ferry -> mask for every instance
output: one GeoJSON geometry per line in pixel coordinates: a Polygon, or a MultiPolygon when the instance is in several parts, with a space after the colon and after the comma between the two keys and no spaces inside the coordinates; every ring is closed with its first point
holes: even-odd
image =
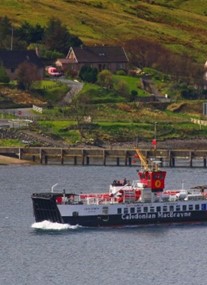
{"type": "Polygon", "coordinates": [[[141,160],[141,168],[137,173],[138,175],[137,180],[130,181],[125,178],[120,180],[115,180],[111,183],[107,192],[103,193],[66,193],[65,190],[61,192],[54,192],[55,184],[50,191],[43,193],[33,193],[31,197],[32,199],[34,216],[36,222],[48,221],[73,225],[77,225],[89,227],[124,226],[168,224],[203,222],[207,222],[207,198],[206,185],[196,187],[189,189],[177,189],[165,190],[165,185],[166,171],[160,169],[159,161],[153,160],[149,164],[146,158],[139,149],[136,149],[136,156],[141,160]]]}

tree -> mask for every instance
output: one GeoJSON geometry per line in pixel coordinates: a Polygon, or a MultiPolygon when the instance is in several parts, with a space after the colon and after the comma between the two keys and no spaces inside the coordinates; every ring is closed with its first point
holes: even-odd
{"type": "Polygon", "coordinates": [[[19,65],[19,66],[17,70],[17,79],[18,87],[21,89],[25,90],[29,90],[31,86],[34,81],[40,80],[40,78],[38,74],[38,70],[36,66],[33,64],[29,62],[26,61],[19,65]]]}
{"type": "Polygon", "coordinates": [[[75,97],[74,97],[71,104],[71,111],[77,123],[79,133],[80,133],[81,138],[86,138],[86,132],[84,127],[85,123],[85,118],[90,116],[91,118],[91,114],[89,106],[90,100],[89,96],[84,95],[79,95],[75,97]]]}
{"type": "Polygon", "coordinates": [[[51,18],[49,21],[47,26],[45,30],[43,41],[44,42],[47,49],[51,50],[55,50],[63,53],[67,53],[69,48],[71,44],[78,46],[82,44],[82,41],[76,37],[75,36],[71,36],[66,26],[62,25],[61,21],[60,20],[55,18],[51,18]]]}
{"type": "Polygon", "coordinates": [[[131,98],[130,97],[130,89],[126,81],[122,80],[117,80],[114,84],[114,90],[122,96],[126,98],[127,99],[131,98]]]}
{"type": "Polygon", "coordinates": [[[108,70],[102,70],[98,75],[98,79],[97,81],[99,85],[108,89],[112,89],[113,85],[113,77],[112,73],[108,70]]]}
{"type": "Polygon", "coordinates": [[[28,45],[32,43],[38,43],[42,41],[44,33],[44,28],[37,24],[34,26],[33,26],[26,21],[16,30],[16,34],[18,38],[22,41],[25,41],[27,44],[28,45]]]}
{"type": "Polygon", "coordinates": [[[7,16],[3,16],[5,17],[0,18],[0,48],[3,49],[7,49],[11,48],[11,43],[12,29],[12,25],[8,17],[7,16]]]}
{"type": "Polygon", "coordinates": [[[130,94],[130,96],[129,100],[132,102],[136,101],[138,94],[137,90],[132,90],[130,94]]]}
{"type": "Polygon", "coordinates": [[[10,80],[6,72],[4,67],[1,65],[0,68],[0,82],[5,83],[9,83],[10,80]]]}
{"type": "Polygon", "coordinates": [[[91,66],[83,65],[79,73],[79,78],[84,81],[86,82],[95,83],[97,81],[97,77],[98,71],[96,68],[89,67],[91,66]]]}

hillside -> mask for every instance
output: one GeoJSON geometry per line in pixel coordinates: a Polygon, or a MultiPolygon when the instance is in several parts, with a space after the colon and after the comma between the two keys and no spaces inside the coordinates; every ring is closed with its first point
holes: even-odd
{"type": "Polygon", "coordinates": [[[60,18],[63,23],[69,28],[70,32],[81,38],[84,43],[89,44],[112,44],[119,43],[123,44],[127,41],[133,39],[149,39],[153,41],[158,42],[175,52],[188,54],[199,62],[204,63],[206,59],[207,9],[207,2],[202,0],[177,1],[157,0],[95,0],[39,0],[35,1],[27,0],[1,0],[1,15],[7,15],[16,26],[26,20],[32,24],[39,23],[44,26],[47,22],[49,18],[54,17],[60,18]]]}

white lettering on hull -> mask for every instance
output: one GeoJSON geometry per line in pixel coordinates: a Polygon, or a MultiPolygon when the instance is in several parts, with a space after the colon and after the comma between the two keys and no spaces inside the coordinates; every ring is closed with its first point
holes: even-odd
{"type": "Polygon", "coordinates": [[[153,213],[147,213],[137,214],[139,213],[133,214],[123,214],[122,216],[122,220],[132,220],[136,219],[140,220],[151,219],[157,219],[180,218],[184,218],[191,217],[191,212],[167,212],[163,213],[159,212],[157,214],[153,213]]]}
{"type": "Polygon", "coordinates": [[[182,218],[189,217],[191,216],[191,212],[167,212],[165,213],[158,213],[158,218],[182,218]]]}

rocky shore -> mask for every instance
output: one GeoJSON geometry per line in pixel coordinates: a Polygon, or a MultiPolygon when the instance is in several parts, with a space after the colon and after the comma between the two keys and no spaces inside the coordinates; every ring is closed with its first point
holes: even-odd
{"type": "MultiPolygon", "coordinates": [[[[207,150],[207,139],[201,138],[195,138],[193,139],[176,139],[161,141],[157,141],[157,149],[182,149],[197,150],[195,149],[207,150]]],[[[78,147],[87,147],[85,148],[92,147],[98,147],[116,149],[114,148],[134,149],[136,146],[141,149],[150,149],[153,147],[151,141],[140,141],[136,144],[135,142],[126,142],[108,143],[97,146],[85,144],[79,144],[78,147]]]]}

